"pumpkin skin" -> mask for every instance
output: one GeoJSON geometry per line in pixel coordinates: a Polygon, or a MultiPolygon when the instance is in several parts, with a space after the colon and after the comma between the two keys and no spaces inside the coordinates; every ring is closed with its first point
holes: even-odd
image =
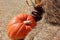
{"type": "Polygon", "coordinates": [[[13,40],[19,39],[23,39],[28,33],[30,30],[36,26],[36,23],[34,19],[31,15],[24,14],[20,14],[12,18],[9,22],[7,26],[7,33],[9,37],[13,40]],[[29,24],[23,23],[26,21],[30,21],[30,23],[29,24]]]}

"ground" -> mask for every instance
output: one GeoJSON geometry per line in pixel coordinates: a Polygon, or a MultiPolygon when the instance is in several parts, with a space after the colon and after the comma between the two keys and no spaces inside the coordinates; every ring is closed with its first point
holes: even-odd
{"type": "MultiPolygon", "coordinates": [[[[30,14],[30,13],[33,10],[33,7],[32,6],[29,7],[26,3],[26,0],[0,0],[0,40],[9,40],[9,37],[7,36],[7,33],[6,33],[6,28],[9,21],[12,17],[16,16],[17,14],[21,14],[21,13],[27,13],[27,14],[30,14]]],[[[41,26],[42,27],[42,29],[40,32],[37,36],[34,37],[39,39],[38,37],[47,37],[47,40],[50,38],[50,40],[52,39],[52,40],[57,40],[57,39],[60,40],[60,36],[59,36],[60,35],[60,26],[58,27],[55,26],[53,27],[53,26],[51,27],[51,25],[48,26],[48,25],[45,27],[45,25],[43,25],[44,27],[41,26]],[[49,34],[48,37],[47,34],[49,34]],[[56,35],[54,35],[56,33],[56,35]],[[59,31],[58,31],[59,28],[59,31]],[[46,36],[45,33],[46,33],[46,36]],[[56,36],[56,37],[53,37],[56,36]],[[42,33],[40,34],[40,33],[42,33]],[[50,33],[52,33],[50,34],[50,33]],[[53,34],[51,35],[51,34],[53,34]],[[39,36],[37,37],[37,36],[39,36]],[[47,32],[46,31],[47,31],[47,32]],[[39,35],[40,35],[40,36],[39,35]],[[45,36],[44,36],[45,35],[45,36]],[[49,35],[50,35],[50,36],[49,35]],[[59,39],[58,39],[59,38],[59,39]]],[[[40,26],[40,24],[38,26],[40,26]]],[[[45,38],[44,40],[46,40],[45,38]]],[[[45,24],[45,23],[44,23],[45,24]]]]}

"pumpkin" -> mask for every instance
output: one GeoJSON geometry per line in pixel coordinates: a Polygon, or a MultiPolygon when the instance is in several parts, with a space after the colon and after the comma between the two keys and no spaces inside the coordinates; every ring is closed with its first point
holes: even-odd
{"type": "Polygon", "coordinates": [[[7,26],[7,33],[10,38],[14,40],[18,39],[22,39],[28,34],[30,30],[36,26],[36,23],[34,19],[31,15],[24,14],[20,14],[12,18],[9,22],[7,26]]]}

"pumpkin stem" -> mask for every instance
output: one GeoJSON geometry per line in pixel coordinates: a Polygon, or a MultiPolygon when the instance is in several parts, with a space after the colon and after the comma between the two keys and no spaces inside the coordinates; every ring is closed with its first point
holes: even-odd
{"type": "Polygon", "coordinates": [[[31,23],[30,21],[24,21],[23,23],[27,25],[31,23]]]}

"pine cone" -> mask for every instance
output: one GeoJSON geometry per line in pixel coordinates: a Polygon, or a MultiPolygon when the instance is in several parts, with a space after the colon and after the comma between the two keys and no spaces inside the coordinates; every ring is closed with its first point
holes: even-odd
{"type": "Polygon", "coordinates": [[[31,13],[34,18],[36,22],[42,19],[42,16],[43,12],[44,12],[42,7],[36,6],[38,7],[34,7],[35,9],[31,12],[33,13],[31,13]]]}

